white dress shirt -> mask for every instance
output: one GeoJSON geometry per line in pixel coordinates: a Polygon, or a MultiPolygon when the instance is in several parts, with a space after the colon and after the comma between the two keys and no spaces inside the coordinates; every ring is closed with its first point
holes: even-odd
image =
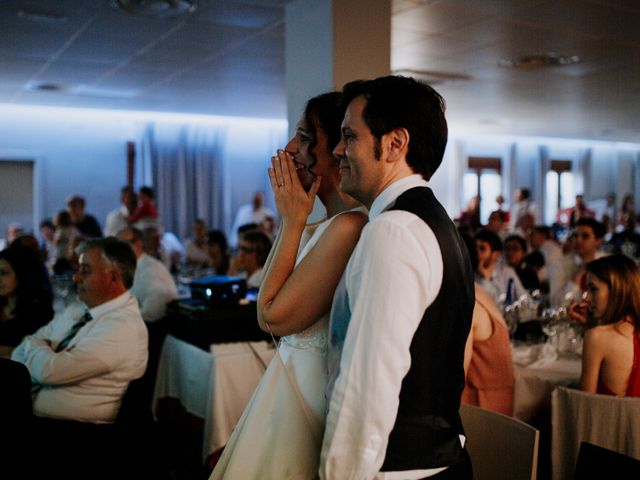
{"type": "Polygon", "coordinates": [[[261,267],[255,271],[247,278],[246,282],[248,288],[260,288],[262,282],[263,282],[265,274],[263,267],[261,267]]]}
{"type": "Polygon", "coordinates": [[[209,263],[210,257],[206,246],[203,248],[197,245],[194,239],[187,239],[184,244],[186,255],[187,262],[196,263],[200,264],[205,265],[209,263]]]}
{"type": "Polygon", "coordinates": [[[553,265],[560,261],[563,257],[562,248],[552,240],[545,240],[538,249],[544,258],[544,265],[538,274],[541,281],[549,281],[550,272],[553,265]]]}
{"type": "Polygon", "coordinates": [[[256,210],[254,210],[253,204],[248,204],[242,206],[239,208],[233,223],[231,234],[229,237],[229,245],[232,247],[236,247],[238,243],[238,228],[244,225],[252,223],[259,224],[267,217],[275,217],[275,216],[272,210],[263,206],[256,210]]]}
{"type": "Polygon", "coordinates": [[[81,320],[88,308],[82,303],[74,303],[55,316],[53,320],[32,335],[26,337],[12,353],[11,358],[26,365],[33,380],[44,387],[33,396],[33,413],[40,416],[94,423],[112,423],[116,417],[125,391],[130,381],[142,376],[146,368],[148,353],[148,335],[135,299],[128,291],[114,299],[89,310],[92,319],[79,329],[65,350],[55,354],[55,348],[68,334],[74,324],[81,320]]]}
{"type": "MultiPolygon", "coordinates": [[[[420,175],[412,175],[395,182],[380,193],[371,206],[368,223],[365,227],[345,270],[345,281],[351,317],[340,359],[340,369],[330,401],[325,433],[321,452],[320,479],[416,479],[439,473],[444,468],[395,472],[380,472],[385,456],[389,435],[395,423],[398,409],[401,384],[411,365],[410,345],[426,309],[435,299],[441,287],[443,272],[443,262],[438,242],[431,228],[415,214],[397,210],[385,211],[399,195],[412,188],[427,185],[420,175]]],[[[334,308],[331,315],[340,315],[334,308]]]]}
{"type": "Polygon", "coordinates": [[[492,273],[491,278],[487,279],[480,275],[476,275],[476,280],[491,296],[497,305],[501,305],[506,297],[508,288],[509,280],[513,280],[515,297],[510,300],[515,301],[528,293],[523,286],[516,272],[513,268],[506,264],[502,257],[494,267],[492,273]]]}
{"type": "Polygon", "coordinates": [[[171,275],[162,262],[144,253],[138,258],[131,293],[138,301],[142,317],[145,322],[153,322],[165,316],[167,304],[173,300],[178,299],[178,292],[174,281],[171,275]]]}
{"type": "Polygon", "coordinates": [[[120,207],[112,211],[107,215],[105,225],[104,236],[116,236],[118,232],[129,225],[127,220],[129,215],[129,210],[123,205],[120,207]]]}
{"type": "Polygon", "coordinates": [[[521,219],[525,214],[529,214],[533,217],[531,224],[533,225],[537,224],[537,206],[534,202],[527,199],[520,202],[515,203],[512,208],[510,212],[509,231],[513,232],[519,230],[520,226],[518,224],[521,219]]]}
{"type": "MultiPolygon", "coordinates": [[[[549,298],[552,307],[567,307],[572,303],[580,301],[582,293],[580,285],[576,284],[574,281],[575,276],[583,269],[586,263],[579,255],[575,254],[565,255],[558,261],[551,265],[549,271],[549,283],[550,287],[549,298]]],[[[595,259],[601,258],[604,254],[598,250],[595,255],[595,259]]]]}

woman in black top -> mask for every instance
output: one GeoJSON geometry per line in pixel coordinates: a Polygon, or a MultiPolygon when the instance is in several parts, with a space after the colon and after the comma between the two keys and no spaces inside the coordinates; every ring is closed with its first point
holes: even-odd
{"type": "Polygon", "coordinates": [[[14,347],[18,345],[24,336],[32,333],[50,321],[54,313],[52,308],[53,296],[52,289],[46,269],[42,261],[34,251],[20,246],[12,246],[0,252],[0,345],[14,347]]]}

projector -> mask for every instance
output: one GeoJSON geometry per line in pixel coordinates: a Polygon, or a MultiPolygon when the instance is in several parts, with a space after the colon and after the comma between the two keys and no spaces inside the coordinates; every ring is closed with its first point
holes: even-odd
{"type": "Polygon", "coordinates": [[[221,275],[213,275],[192,280],[190,284],[191,298],[197,300],[201,300],[212,305],[229,305],[236,304],[245,297],[247,290],[246,281],[244,278],[221,275]]]}

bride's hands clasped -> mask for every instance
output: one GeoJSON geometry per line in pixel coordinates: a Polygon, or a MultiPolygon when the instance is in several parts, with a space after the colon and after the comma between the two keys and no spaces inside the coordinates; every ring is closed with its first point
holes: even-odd
{"type": "Polygon", "coordinates": [[[288,223],[304,225],[313,208],[315,198],[321,182],[321,177],[316,177],[311,186],[308,192],[304,190],[303,186],[298,175],[294,164],[292,155],[283,150],[278,150],[276,156],[271,157],[272,167],[268,169],[269,176],[277,207],[280,214],[283,225],[288,223]]]}

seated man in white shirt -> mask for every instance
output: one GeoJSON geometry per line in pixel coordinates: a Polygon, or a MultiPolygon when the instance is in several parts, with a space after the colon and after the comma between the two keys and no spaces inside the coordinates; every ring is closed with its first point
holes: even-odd
{"type": "Polygon", "coordinates": [[[135,274],[130,292],[138,301],[142,317],[145,322],[154,322],[164,317],[168,303],[178,298],[178,294],[176,286],[171,275],[163,263],[145,253],[144,248],[143,235],[141,231],[134,227],[127,227],[118,232],[118,239],[128,243],[134,251],[137,261],[135,274]]]}
{"type": "Polygon", "coordinates": [[[476,273],[476,280],[492,297],[499,306],[505,302],[510,303],[516,300],[522,295],[527,293],[520,280],[516,272],[512,267],[508,266],[502,257],[503,245],[498,235],[494,232],[485,229],[478,232],[474,237],[478,258],[478,267],[476,273]],[[513,285],[511,293],[509,291],[509,284],[513,285]]]}
{"type": "Polygon", "coordinates": [[[23,340],[12,353],[12,359],[26,365],[32,378],[33,411],[36,416],[98,424],[114,422],[129,382],[142,376],[147,364],[147,332],[136,301],[127,289],[132,283],[135,267],[135,256],[127,244],[111,237],[88,241],[80,246],[80,267],[74,278],[81,303],[74,303],[55,316],[51,322],[23,340]]]}
{"type": "Polygon", "coordinates": [[[515,193],[515,202],[511,209],[510,216],[509,230],[512,232],[518,232],[526,238],[527,233],[527,225],[534,226],[537,222],[537,205],[530,199],[531,193],[528,188],[519,188],[515,193]]]}
{"type": "Polygon", "coordinates": [[[259,225],[268,216],[274,217],[273,211],[267,207],[264,206],[264,194],[258,190],[254,195],[251,204],[244,205],[239,208],[236,214],[229,239],[229,243],[231,247],[235,248],[239,243],[240,238],[238,234],[238,229],[244,225],[253,223],[259,225]]]}
{"type": "Polygon", "coordinates": [[[485,228],[496,233],[502,241],[507,236],[506,223],[506,212],[500,210],[496,210],[491,212],[488,219],[488,222],[485,228]]]}
{"type": "Polygon", "coordinates": [[[186,253],[186,260],[187,264],[192,265],[197,268],[206,268],[209,264],[211,260],[207,249],[207,241],[208,239],[206,222],[202,219],[196,219],[193,228],[193,237],[189,238],[184,242],[184,246],[186,253]]]}
{"type": "Polygon", "coordinates": [[[113,426],[129,383],[141,377],[146,370],[148,355],[148,335],[135,298],[127,291],[133,280],[135,268],[135,257],[129,245],[112,237],[88,241],[80,246],[79,270],[74,277],[81,303],[72,304],[54,317],[52,321],[24,340],[12,353],[12,359],[25,364],[31,376],[32,386],[33,418],[31,423],[28,467],[30,471],[24,478],[47,478],[61,476],[71,480],[89,478],[96,479],[119,478],[114,472],[126,452],[114,435],[118,432],[113,426]]]}
{"type": "Polygon", "coordinates": [[[176,272],[183,261],[185,254],[184,247],[178,238],[173,233],[164,231],[163,229],[155,226],[150,226],[141,230],[143,235],[144,249],[146,254],[161,261],[166,268],[171,272],[176,272]]]}
{"type": "Polygon", "coordinates": [[[574,251],[549,266],[550,304],[555,307],[568,307],[571,303],[580,301],[582,292],[586,291],[585,276],[585,264],[604,255],[597,250],[602,244],[606,230],[605,225],[591,217],[582,217],[576,221],[574,236],[574,251]]]}
{"type": "Polygon", "coordinates": [[[128,217],[135,211],[137,204],[137,195],[134,188],[129,185],[122,187],[120,197],[121,206],[109,213],[106,218],[104,232],[105,236],[116,236],[119,231],[128,225],[128,217]]]}
{"type": "Polygon", "coordinates": [[[552,228],[544,225],[536,225],[532,230],[529,237],[530,246],[533,251],[537,250],[544,256],[544,265],[539,274],[540,281],[549,284],[549,272],[550,266],[561,260],[562,256],[562,249],[559,244],[552,240],[552,228]]]}
{"type": "Polygon", "coordinates": [[[253,230],[245,233],[240,240],[238,247],[238,255],[232,259],[232,264],[229,270],[229,275],[245,274],[248,288],[259,288],[264,277],[263,267],[271,249],[272,244],[268,237],[263,233],[257,230],[253,230]]]}

